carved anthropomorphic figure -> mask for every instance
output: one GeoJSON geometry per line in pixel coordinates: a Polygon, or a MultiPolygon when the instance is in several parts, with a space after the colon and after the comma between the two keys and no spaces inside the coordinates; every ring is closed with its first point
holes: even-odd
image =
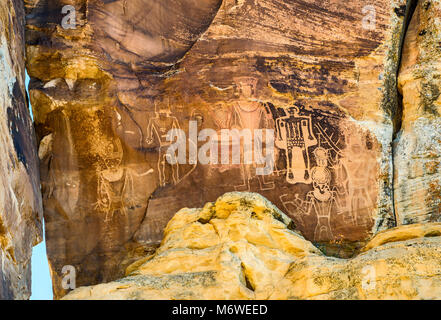
{"type": "Polygon", "coordinates": [[[372,215],[371,211],[374,206],[372,198],[372,188],[375,184],[375,174],[376,170],[375,163],[375,155],[372,151],[367,149],[365,138],[361,132],[352,132],[352,134],[346,136],[347,147],[344,151],[344,156],[341,160],[341,164],[345,169],[347,173],[349,184],[348,190],[349,208],[348,212],[350,213],[352,222],[355,226],[361,226],[368,225],[372,219],[372,215]]]}
{"type": "Polygon", "coordinates": [[[331,184],[332,176],[331,171],[327,168],[329,155],[326,149],[319,147],[314,150],[314,154],[317,164],[318,165],[311,170],[311,178],[313,182],[313,186],[314,190],[308,193],[307,197],[307,201],[310,205],[309,212],[314,211],[317,217],[317,223],[314,234],[314,239],[317,241],[329,240],[333,238],[330,222],[331,222],[331,215],[336,206],[336,198],[335,191],[331,191],[331,184]]]}
{"type": "MultiPolygon", "coordinates": [[[[234,149],[232,145],[233,142],[230,136],[223,136],[221,131],[230,130],[232,127],[232,122],[233,114],[231,106],[224,103],[217,103],[211,113],[212,118],[215,126],[215,129],[217,133],[216,140],[218,147],[218,154],[222,155],[222,148],[228,148],[229,151],[228,156],[226,163],[220,163],[216,165],[211,166],[212,170],[216,170],[222,173],[227,171],[232,168],[231,159],[231,154],[234,149]]],[[[234,165],[239,167],[241,165],[234,165]]]]}
{"type": "MultiPolygon", "coordinates": [[[[253,159],[253,154],[245,154],[245,152],[249,152],[253,153],[253,147],[259,146],[263,146],[262,141],[256,141],[261,138],[254,135],[256,129],[268,128],[268,122],[265,109],[260,102],[256,100],[257,79],[253,77],[238,77],[233,79],[240,93],[240,97],[233,107],[233,111],[231,120],[231,129],[241,130],[246,129],[250,131],[251,137],[251,141],[244,141],[244,143],[253,143],[247,148],[244,147],[243,143],[241,143],[241,169],[243,181],[242,185],[236,186],[236,191],[250,191],[250,182],[255,175],[257,163],[256,165],[255,159],[252,164],[245,163],[245,159],[253,159]]],[[[257,176],[258,178],[261,190],[267,190],[275,188],[274,182],[270,182],[266,181],[264,176],[257,176]]],[[[263,150],[258,150],[254,153],[262,154],[263,150]]]]}
{"type": "Polygon", "coordinates": [[[154,143],[158,145],[159,153],[158,165],[159,181],[161,186],[165,186],[166,184],[171,182],[175,185],[179,180],[179,163],[171,164],[168,160],[167,150],[173,142],[167,140],[167,135],[169,131],[174,129],[176,130],[181,129],[177,118],[171,115],[171,111],[169,107],[162,104],[159,107],[155,104],[155,116],[148,120],[146,142],[150,145],[154,143]],[[171,168],[171,181],[167,177],[167,168],[171,168]]]}
{"type": "Polygon", "coordinates": [[[133,183],[131,175],[121,165],[123,158],[123,150],[119,138],[110,143],[103,161],[104,163],[104,167],[98,170],[98,175],[97,200],[96,208],[106,213],[106,220],[113,216],[117,212],[123,214],[127,214],[127,206],[130,206],[129,202],[137,202],[133,198],[133,183]]]}
{"type": "Polygon", "coordinates": [[[301,183],[310,184],[311,182],[310,165],[309,148],[313,146],[317,145],[317,140],[312,131],[312,121],[311,116],[304,116],[299,114],[299,108],[295,106],[288,109],[288,115],[281,117],[276,120],[276,145],[278,148],[286,151],[287,163],[287,182],[291,184],[301,183]]]}
{"type": "Polygon", "coordinates": [[[130,208],[134,208],[139,205],[140,200],[137,196],[134,185],[134,178],[146,176],[154,172],[153,168],[141,174],[130,168],[122,165],[123,157],[123,151],[120,139],[116,139],[109,144],[106,157],[103,158],[104,167],[98,169],[97,194],[98,200],[95,207],[99,210],[106,213],[106,220],[110,219],[117,213],[125,215],[130,208]]]}

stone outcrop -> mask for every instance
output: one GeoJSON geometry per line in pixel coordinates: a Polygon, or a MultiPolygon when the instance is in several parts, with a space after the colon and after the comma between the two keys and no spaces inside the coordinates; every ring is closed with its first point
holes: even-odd
{"type": "Polygon", "coordinates": [[[64,299],[288,299],[441,299],[441,223],[407,226],[391,229],[377,234],[357,257],[348,260],[328,257],[292,229],[292,221],[263,197],[249,193],[229,193],[221,197],[214,203],[209,203],[202,209],[183,209],[176,214],[166,227],[163,241],[156,253],[136,262],[127,269],[127,276],[117,281],[90,287],[79,288],[68,294],[64,299]]]}
{"type": "MultiPolygon", "coordinates": [[[[128,265],[156,248],[163,236],[163,229],[176,211],[183,207],[200,207],[230,190],[259,192],[292,218],[295,230],[328,252],[348,256],[378,232],[395,225],[392,197],[392,156],[391,145],[397,109],[396,77],[407,9],[405,0],[356,1],[208,0],[132,0],[128,1],[74,0],[68,8],[65,1],[31,0],[26,2],[27,18],[27,65],[32,78],[30,91],[39,142],[48,252],[56,298],[67,293],[61,287],[62,267],[71,264],[77,269],[77,285],[90,285],[120,278],[128,265]],[[220,134],[225,129],[251,130],[250,140],[255,145],[264,140],[259,151],[271,151],[271,143],[253,130],[263,129],[275,131],[275,152],[265,160],[274,163],[273,174],[257,175],[257,159],[245,164],[244,146],[238,143],[242,156],[238,164],[213,162],[206,164],[186,156],[184,163],[172,164],[167,160],[167,131],[180,128],[186,133],[209,128],[212,141],[235,147],[220,134]]],[[[184,151],[200,150],[205,142],[189,138],[184,151]]]]}
{"type": "Polygon", "coordinates": [[[395,210],[399,224],[405,224],[441,221],[441,175],[439,166],[441,154],[441,122],[440,118],[441,106],[441,64],[441,1],[420,0],[418,4],[407,32],[403,50],[402,61],[399,77],[399,89],[403,97],[403,111],[401,129],[397,137],[394,156],[395,178],[395,210]]]}
{"type": "Polygon", "coordinates": [[[42,203],[40,189],[38,161],[34,131],[29,113],[25,89],[25,50],[24,27],[24,12],[22,0],[1,0],[0,6],[0,140],[0,299],[27,299],[30,295],[31,270],[30,265],[32,247],[41,241],[42,235],[42,203]]]}

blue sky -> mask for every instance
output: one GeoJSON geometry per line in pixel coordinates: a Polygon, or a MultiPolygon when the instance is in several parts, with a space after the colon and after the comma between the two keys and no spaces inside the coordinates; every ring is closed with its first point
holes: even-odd
{"type": "Polygon", "coordinates": [[[47,257],[46,252],[46,243],[44,240],[43,242],[34,247],[33,250],[31,262],[32,266],[32,293],[30,299],[33,300],[52,300],[53,298],[52,287],[49,269],[47,257]]]}
{"type": "MultiPolygon", "coordinates": [[[[46,243],[44,239],[43,242],[33,248],[31,263],[32,267],[32,293],[30,299],[33,300],[53,300],[52,285],[50,275],[49,268],[46,251],[46,243]]],[[[26,73],[26,89],[29,83],[29,78],[26,73]]],[[[31,106],[29,106],[30,112],[32,118],[32,113],[31,106]]],[[[44,223],[43,226],[44,229],[44,223]]]]}

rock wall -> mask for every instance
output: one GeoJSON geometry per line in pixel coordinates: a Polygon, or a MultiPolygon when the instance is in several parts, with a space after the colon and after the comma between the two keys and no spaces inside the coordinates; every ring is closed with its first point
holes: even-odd
{"type": "Polygon", "coordinates": [[[22,0],[5,0],[0,3],[0,299],[27,299],[30,295],[31,269],[30,264],[32,247],[41,241],[42,235],[42,223],[43,213],[40,189],[38,161],[35,136],[29,113],[25,89],[25,50],[24,27],[24,12],[22,0]]]}
{"type": "Polygon", "coordinates": [[[405,0],[356,1],[206,0],[142,0],[118,1],[84,0],[67,1],[31,0],[26,2],[27,18],[27,64],[32,81],[30,90],[39,142],[48,252],[56,298],[66,293],[61,284],[63,265],[73,265],[77,271],[77,285],[89,285],[120,278],[128,264],[155,249],[163,237],[163,229],[176,211],[183,207],[199,207],[231,190],[258,192],[285,211],[305,237],[334,255],[348,256],[379,231],[394,226],[392,186],[393,174],[391,145],[398,108],[396,76],[407,8],[405,0]],[[257,175],[263,165],[255,155],[248,163],[245,144],[222,136],[222,130],[249,130],[248,141],[260,152],[269,153],[266,164],[275,164],[271,174],[257,175]],[[183,162],[171,164],[167,155],[167,134],[171,129],[186,134],[183,162]],[[236,163],[229,157],[213,160],[221,145],[242,155],[236,163]],[[204,163],[204,141],[209,137],[216,146],[211,149],[212,161],[204,163]],[[275,150],[271,153],[271,142],[257,130],[274,130],[275,150]],[[199,140],[192,133],[211,128],[199,140]],[[199,151],[199,161],[188,154],[199,151]]]}
{"type": "Polygon", "coordinates": [[[439,166],[441,154],[441,122],[439,118],[441,110],[440,82],[441,70],[440,62],[441,56],[441,2],[420,0],[407,32],[403,50],[402,62],[399,77],[399,89],[403,97],[403,112],[401,129],[395,142],[396,146],[394,154],[395,176],[395,206],[398,224],[408,224],[441,221],[441,175],[439,166]]]}
{"type": "Polygon", "coordinates": [[[221,197],[214,203],[209,203],[202,209],[184,209],[178,212],[168,224],[163,241],[155,254],[137,262],[127,269],[127,276],[117,281],[90,287],[79,288],[68,294],[64,299],[171,299],[175,300],[196,299],[241,299],[273,300],[280,299],[318,299],[322,300],[369,299],[440,299],[441,292],[441,223],[408,226],[387,230],[376,235],[357,257],[349,260],[327,257],[309,242],[292,230],[292,221],[264,198],[256,194],[244,193],[230,193],[221,197]]]}

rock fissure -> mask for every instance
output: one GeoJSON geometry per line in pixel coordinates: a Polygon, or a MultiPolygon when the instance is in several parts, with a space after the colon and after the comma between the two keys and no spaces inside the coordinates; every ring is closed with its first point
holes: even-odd
{"type": "Polygon", "coordinates": [[[41,225],[43,212],[41,194],[39,186],[38,160],[36,150],[36,143],[25,92],[25,47],[24,12],[22,0],[5,0],[0,3],[0,141],[0,184],[1,188],[0,205],[0,299],[28,299],[31,293],[31,276],[30,259],[33,246],[39,243],[42,239],[42,232],[41,225]]]}

